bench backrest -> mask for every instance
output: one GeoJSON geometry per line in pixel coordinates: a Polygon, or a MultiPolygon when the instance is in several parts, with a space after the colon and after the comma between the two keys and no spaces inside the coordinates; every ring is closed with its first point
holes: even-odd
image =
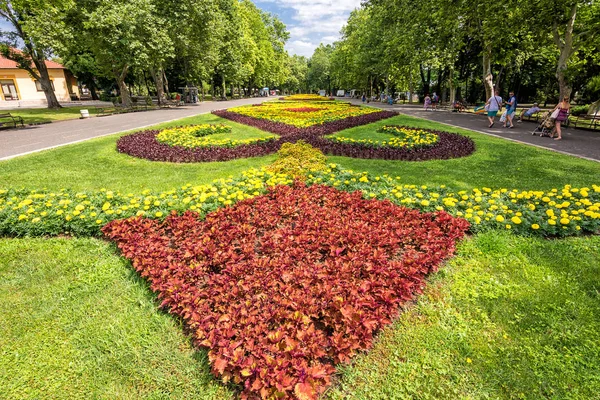
{"type": "Polygon", "coordinates": [[[10,113],[3,113],[5,114],[0,114],[0,118],[13,117],[10,113]]]}

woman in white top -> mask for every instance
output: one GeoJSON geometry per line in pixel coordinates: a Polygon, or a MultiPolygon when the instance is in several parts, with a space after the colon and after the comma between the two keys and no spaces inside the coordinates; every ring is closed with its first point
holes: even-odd
{"type": "Polygon", "coordinates": [[[493,96],[488,99],[486,103],[487,116],[490,123],[488,128],[492,128],[494,124],[494,119],[498,112],[501,107],[503,101],[499,94],[498,90],[496,89],[493,96]]]}

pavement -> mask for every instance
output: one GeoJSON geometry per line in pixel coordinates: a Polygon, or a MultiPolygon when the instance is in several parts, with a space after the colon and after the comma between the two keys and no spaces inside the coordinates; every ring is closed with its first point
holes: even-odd
{"type": "Polygon", "coordinates": [[[244,99],[214,102],[208,102],[174,108],[112,115],[106,116],[55,122],[48,124],[29,126],[25,128],[6,130],[0,130],[0,160],[8,159],[27,154],[83,141],[94,138],[146,127],[178,119],[211,112],[215,110],[248,104],[253,104],[274,99],[273,97],[244,99]]]}
{"type": "MultiPolygon", "coordinates": [[[[571,128],[562,128],[562,140],[556,141],[547,137],[533,136],[532,133],[538,124],[526,121],[521,123],[514,121],[514,129],[503,128],[497,116],[495,124],[492,128],[488,128],[489,122],[485,116],[471,113],[458,113],[444,110],[432,111],[425,111],[422,106],[397,104],[391,105],[376,103],[372,103],[368,105],[384,109],[397,111],[403,114],[446,124],[455,127],[463,128],[485,134],[570,155],[594,161],[600,162],[600,131],[595,131],[571,128]]],[[[351,100],[351,103],[360,104],[361,100],[351,100]]]]}
{"type": "MultiPolygon", "coordinates": [[[[57,122],[49,124],[33,126],[22,129],[0,131],[0,160],[6,159],[99,137],[150,126],[182,118],[210,112],[214,110],[249,104],[253,104],[275,99],[272,97],[203,103],[171,109],[165,109],[57,122]]],[[[505,129],[498,121],[493,128],[488,128],[487,118],[469,113],[457,113],[446,111],[424,111],[421,106],[396,104],[391,106],[379,103],[370,103],[370,105],[384,109],[390,109],[408,115],[426,119],[469,130],[590,160],[600,162],[600,132],[570,128],[563,128],[563,140],[557,141],[547,138],[530,135],[537,125],[531,122],[515,123],[515,129],[505,129]]],[[[360,104],[361,100],[349,100],[356,104],[360,104]]]]}

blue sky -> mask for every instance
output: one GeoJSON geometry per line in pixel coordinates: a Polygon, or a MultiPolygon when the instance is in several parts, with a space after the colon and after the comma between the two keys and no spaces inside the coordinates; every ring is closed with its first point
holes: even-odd
{"type": "Polygon", "coordinates": [[[253,0],[256,5],[263,10],[275,14],[286,24],[291,36],[286,46],[289,53],[310,57],[317,46],[321,43],[327,44],[339,39],[339,31],[346,22],[351,11],[360,6],[360,0],[253,0]]]}

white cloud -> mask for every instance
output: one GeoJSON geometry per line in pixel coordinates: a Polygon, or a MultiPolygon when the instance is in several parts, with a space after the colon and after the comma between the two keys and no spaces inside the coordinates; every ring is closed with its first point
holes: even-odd
{"type": "Polygon", "coordinates": [[[310,56],[319,43],[331,43],[339,39],[339,32],[346,22],[351,11],[360,6],[361,0],[257,0],[257,3],[269,3],[274,4],[279,8],[292,10],[292,21],[287,24],[288,29],[291,35],[291,40],[287,46],[289,53],[310,56]]]}

